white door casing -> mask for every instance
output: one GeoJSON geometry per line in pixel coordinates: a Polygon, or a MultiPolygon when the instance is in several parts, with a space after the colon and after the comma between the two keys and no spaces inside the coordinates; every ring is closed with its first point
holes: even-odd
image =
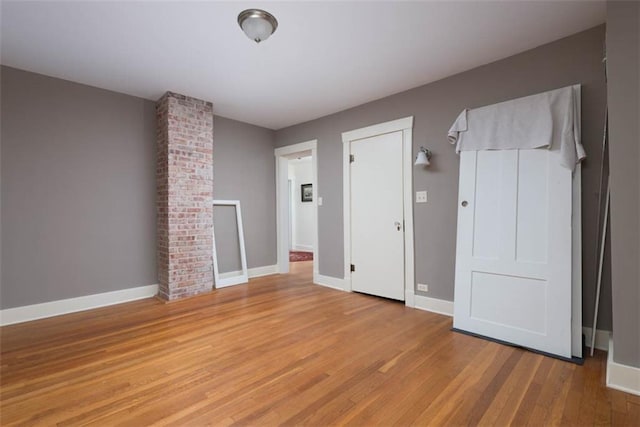
{"type": "Polygon", "coordinates": [[[354,159],[350,167],[351,179],[351,263],[355,268],[351,275],[352,290],[378,296],[404,301],[404,230],[402,160],[402,131],[390,133],[352,141],[350,152],[354,159]]]}
{"type": "Polygon", "coordinates": [[[531,150],[470,151],[461,153],[460,168],[454,316],[454,327],[460,329],[538,350],[570,358],[572,347],[572,172],[560,165],[557,150],[531,150]]]}
{"type": "Polygon", "coordinates": [[[294,244],[294,238],[295,222],[296,222],[294,205],[295,189],[295,181],[291,179],[288,179],[288,186],[289,208],[289,237],[288,244],[289,250],[293,250],[294,244]]]}
{"type": "MultiPolygon", "coordinates": [[[[404,258],[402,268],[404,272],[402,282],[405,296],[398,299],[404,299],[406,305],[413,306],[413,299],[415,283],[414,276],[413,218],[412,181],[412,167],[413,163],[412,150],[412,138],[413,116],[395,120],[343,133],[343,208],[344,230],[344,287],[346,291],[352,291],[352,275],[350,268],[352,261],[352,222],[358,219],[351,213],[352,205],[350,158],[352,142],[395,132],[401,132],[402,143],[400,148],[402,159],[402,205],[404,220],[403,246],[402,250],[404,258]]],[[[369,230],[369,235],[374,235],[377,230],[369,230]]],[[[387,265],[378,265],[378,269],[385,269],[387,265]]]]}
{"type": "Polygon", "coordinates": [[[276,165],[276,216],[277,238],[277,261],[278,273],[285,274],[289,272],[290,211],[288,179],[288,159],[303,155],[311,155],[313,175],[313,209],[314,215],[313,224],[313,269],[314,283],[317,279],[319,266],[317,197],[319,193],[318,178],[317,140],[311,140],[274,149],[276,165]]]}

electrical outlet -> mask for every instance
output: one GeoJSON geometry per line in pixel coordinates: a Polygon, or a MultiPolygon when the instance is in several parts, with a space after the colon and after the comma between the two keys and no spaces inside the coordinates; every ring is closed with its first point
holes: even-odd
{"type": "Polygon", "coordinates": [[[416,203],[427,203],[427,191],[417,191],[416,194],[416,203]]]}
{"type": "Polygon", "coordinates": [[[417,290],[420,291],[424,292],[428,292],[428,285],[426,284],[417,284],[417,290]]]}

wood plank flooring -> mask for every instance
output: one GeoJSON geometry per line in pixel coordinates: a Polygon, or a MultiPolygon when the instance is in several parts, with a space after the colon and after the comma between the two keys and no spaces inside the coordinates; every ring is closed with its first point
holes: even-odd
{"type": "Polygon", "coordinates": [[[578,366],[450,331],[451,318],[404,307],[402,303],[325,288],[311,284],[311,262],[292,263],[292,275],[266,277],[199,297],[169,304],[150,299],[1,328],[1,362],[0,421],[2,425],[189,425],[449,425],[640,425],[640,398],[604,387],[606,355],[602,353],[578,366]]]}

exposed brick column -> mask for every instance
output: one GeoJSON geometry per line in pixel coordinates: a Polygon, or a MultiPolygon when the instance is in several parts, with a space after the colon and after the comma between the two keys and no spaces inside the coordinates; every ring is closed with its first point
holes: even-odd
{"type": "Polygon", "coordinates": [[[157,127],[157,252],[159,275],[159,297],[166,300],[173,300],[210,291],[213,287],[212,248],[213,202],[213,109],[212,103],[168,92],[156,103],[157,127]]]}

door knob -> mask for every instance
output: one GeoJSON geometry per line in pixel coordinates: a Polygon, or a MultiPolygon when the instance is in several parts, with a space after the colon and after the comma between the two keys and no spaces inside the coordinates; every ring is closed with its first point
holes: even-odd
{"type": "Polygon", "coordinates": [[[402,227],[402,224],[399,222],[397,221],[394,223],[398,231],[400,231],[402,227]]]}
{"type": "Polygon", "coordinates": [[[465,199],[464,201],[462,201],[461,205],[463,206],[461,207],[465,207],[469,204],[468,203],[465,199]]]}

